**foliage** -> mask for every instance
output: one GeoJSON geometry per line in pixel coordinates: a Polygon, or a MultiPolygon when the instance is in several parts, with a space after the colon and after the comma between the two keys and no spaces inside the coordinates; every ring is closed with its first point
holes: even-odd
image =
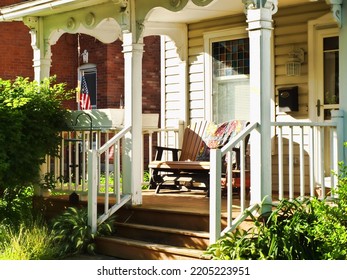
{"type": "Polygon", "coordinates": [[[206,254],[215,259],[229,260],[234,259],[303,260],[309,260],[347,259],[347,175],[345,166],[341,171],[338,187],[334,194],[338,196],[337,200],[333,202],[326,200],[320,200],[316,198],[289,201],[285,200],[281,201],[272,213],[263,222],[251,215],[254,223],[254,227],[247,231],[239,230],[228,234],[207,248],[206,254]]]}
{"type": "Polygon", "coordinates": [[[32,208],[32,203],[33,189],[32,185],[27,187],[21,187],[7,188],[3,191],[3,195],[0,199],[0,219],[2,224],[9,226],[14,229],[18,229],[22,223],[29,223],[29,224],[33,221],[32,208]]]}
{"type": "Polygon", "coordinates": [[[69,207],[64,213],[54,219],[52,225],[52,231],[53,239],[57,246],[60,247],[59,252],[59,257],[65,257],[70,255],[74,255],[80,253],[87,253],[92,254],[94,253],[95,245],[94,241],[96,236],[101,235],[107,235],[113,232],[113,219],[109,219],[108,221],[103,223],[99,225],[96,234],[91,233],[91,229],[88,225],[88,220],[87,209],[83,208],[82,209],[78,209],[74,207],[69,207]]]}
{"type": "Polygon", "coordinates": [[[0,259],[13,260],[25,260],[48,259],[54,259],[54,256],[57,255],[57,249],[54,245],[50,231],[46,224],[40,217],[42,216],[34,215],[32,211],[33,207],[32,203],[33,191],[32,185],[27,187],[6,188],[3,193],[3,195],[0,199],[0,259]]]}
{"type": "Polygon", "coordinates": [[[65,91],[65,84],[54,84],[55,78],[46,79],[40,84],[35,81],[30,81],[26,78],[19,77],[14,81],[4,80],[0,79],[0,121],[3,125],[0,126],[0,146],[2,147],[0,151],[0,194],[5,188],[9,188],[17,186],[26,186],[36,182],[39,178],[39,170],[40,166],[44,161],[46,154],[53,155],[57,155],[58,151],[58,146],[61,140],[59,132],[65,129],[65,118],[67,111],[62,105],[62,101],[69,98],[70,93],[65,91]]]}
{"type": "Polygon", "coordinates": [[[40,183],[41,188],[44,189],[53,190],[56,186],[56,184],[59,180],[61,183],[63,176],[56,178],[54,172],[46,172],[48,173],[44,174],[43,179],[40,183]]]}
{"type": "Polygon", "coordinates": [[[58,247],[54,246],[50,231],[44,223],[39,221],[36,221],[29,225],[29,223],[21,224],[18,230],[12,228],[3,224],[0,225],[0,260],[31,260],[54,259],[57,254],[58,247]]]}
{"type": "Polygon", "coordinates": [[[149,183],[150,181],[150,177],[151,175],[149,171],[145,170],[143,176],[143,182],[146,183],[142,185],[142,190],[146,190],[149,189],[150,185],[149,183]]]}

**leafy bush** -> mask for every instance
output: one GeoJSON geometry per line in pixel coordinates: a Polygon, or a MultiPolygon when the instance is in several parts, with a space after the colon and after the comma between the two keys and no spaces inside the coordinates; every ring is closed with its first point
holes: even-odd
{"type": "Polygon", "coordinates": [[[339,198],[333,202],[325,200],[320,200],[316,198],[290,201],[286,200],[281,201],[275,209],[268,217],[263,224],[263,222],[251,215],[254,223],[254,227],[247,231],[239,230],[228,234],[207,248],[206,254],[215,259],[229,260],[234,259],[307,260],[347,259],[347,178],[346,168],[343,167],[340,177],[338,187],[335,193],[339,198]]]}
{"type": "Polygon", "coordinates": [[[95,245],[94,240],[96,236],[101,235],[106,235],[112,233],[113,229],[113,219],[110,219],[98,226],[97,233],[92,235],[91,230],[89,225],[88,227],[88,220],[87,209],[83,208],[82,209],[78,209],[74,207],[69,207],[64,213],[54,219],[52,225],[52,231],[53,239],[56,244],[59,248],[59,257],[64,257],[81,253],[86,253],[93,254],[95,249],[95,245]]]}
{"type": "Polygon", "coordinates": [[[39,178],[39,169],[44,160],[46,154],[52,155],[56,155],[58,151],[58,146],[61,140],[59,132],[65,129],[66,125],[65,118],[67,111],[62,105],[62,101],[68,99],[69,93],[65,89],[65,84],[53,84],[55,80],[54,77],[44,80],[40,85],[35,81],[30,82],[27,78],[18,77],[15,81],[4,80],[0,79],[0,124],[0,144],[1,148],[0,153],[0,196],[3,189],[19,186],[26,186],[37,182],[39,178]]]}
{"type": "Polygon", "coordinates": [[[33,189],[32,185],[27,187],[21,187],[7,188],[3,191],[3,195],[0,199],[0,216],[1,224],[9,226],[13,229],[18,229],[24,222],[30,225],[33,221],[32,204],[33,189]]]}

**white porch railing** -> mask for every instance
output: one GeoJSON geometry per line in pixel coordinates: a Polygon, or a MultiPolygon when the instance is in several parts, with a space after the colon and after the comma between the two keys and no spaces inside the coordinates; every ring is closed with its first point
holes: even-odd
{"type": "MultiPolygon", "coordinates": [[[[272,165],[273,169],[273,199],[292,199],[296,197],[315,196],[318,188],[322,197],[330,193],[327,189],[336,186],[336,177],[334,172],[338,173],[338,162],[344,158],[341,152],[343,148],[343,119],[333,119],[333,121],[321,123],[303,122],[275,122],[271,124],[274,128],[272,165]],[[326,170],[335,170],[327,175],[326,170]]],[[[62,154],[60,158],[50,158],[47,162],[47,171],[54,172],[56,178],[64,178],[59,180],[55,190],[68,193],[76,192],[85,200],[87,194],[93,198],[91,205],[92,209],[89,216],[94,225],[103,221],[124,204],[131,199],[131,194],[123,194],[121,182],[122,166],[121,140],[131,128],[126,128],[116,134],[116,131],[91,131],[77,131],[63,132],[63,137],[61,150],[62,154]],[[105,204],[102,216],[97,219],[95,210],[96,204],[95,196],[103,197],[105,204]],[[92,142],[92,150],[86,158],[92,142]],[[91,189],[92,185],[97,187],[91,189]],[[92,193],[87,191],[92,189],[92,193]],[[115,204],[120,203],[113,208],[115,204]]],[[[210,243],[214,242],[225,233],[232,230],[246,218],[246,213],[255,211],[260,205],[250,205],[246,183],[246,172],[250,172],[249,163],[245,162],[246,156],[245,138],[258,127],[257,122],[249,125],[220,150],[211,150],[210,193],[210,243]],[[227,159],[227,182],[232,182],[232,149],[238,145],[240,148],[241,158],[240,171],[240,192],[237,200],[233,195],[231,187],[227,189],[227,228],[221,229],[221,193],[222,159],[225,155],[227,159]],[[241,214],[235,218],[236,207],[241,214]]],[[[179,146],[181,128],[169,129],[158,129],[154,128],[143,130],[145,146],[142,155],[146,154],[147,161],[153,159],[152,146],[157,145],[166,145],[179,146]]],[[[141,173],[144,174],[143,167],[148,165],[144,159],[141,173]]],[[[261,147],[252,147],[258,149],[261,147]]]]}
{"type": "MultiPolygon", "coordinates": [[[[273,168],[273,180],[277,175],[278,181],[272,180],[272,200],[293,199],[299,197],[309,197],[318,196],[322,198],[331,195],[331,189],[335,187],[337,182],[338,164],[343,158],[343,130],[343,118],[334,118],[331,122],[314,123],[310,122],[276,122],[271,124],[277,133],[273,138],[274,144],[272,168],[273,168]]],[[[214,243],[227,232],[232,231],[251,213],[257,210],[261,205],[249,205],[250,198],[246,200],[246,189],[245,138],[259,125],[255,123],[248,126],[221,149],[212,149],[210,153],[211,157],[210,184],[210,243],[214,243]],[[221,196],[222,158],[227,155],[227,182],[232,182],[231,158],[230,154],[236,145],[240,145],[241,159],[240,174],[241,184],[239,201],[234,199],[232,188],[228,187],[227,202],[227,226],[221,230],[221,196]],[[237,217],[233,217],[233,208],[239,208],[240,213],[237,217]]],[[[249,147],[257,149],[262,147],[249,147]]],[[[253,162],[251,166],[259,163],[253,162]]]]}
{"type": "Polygon", "coordinates": [[[246,144],[245,146],[246,138],[252,131],[258,127],[258,123],[253,123],[248,125],[245,129],[240,132],[228,143],[221,149],[211,149],[210,154],[211,169],[210,170],[210,244],[214,243],[227,232],[231,231],[237,227],[241,222],[247,218],[246,209],[252,212],[258,209],[259,205],[250,205],[248,200],[246,200],[247,191],[246,186],[246,144]],[[233,166],[232,156],[233,148],[237,147],[239,145],[240,153],[240,187],[239,200],[233,199],[233,189],[230,183],[233,179],[232,164],[233,166]],[[222,231],[221,226],[221,220],[222,216],[221,211],[221,189],[222,167],[222,160],[223,156],[226,156],[226,179],[228,183],[227,194],[227,226],[222,231]],[[240,213],[237,217],[233,217],[233,208],[238,208],[240,213]]]}
{"type": "MultiPolygon", "coordinates": [[[[291,200],[297,197],[309,197],[318,196],[322,198],[327,195],[331,195],[331,190],[336,186],[339,169],[338,162],[343,159],[341,153],[343,146],[341,136],[342,123],[334,121],[318,123],[306,122],[276,122],[271,124],[276,130],[277,150],[274,150],[274,155],[277,156],[277,164],[278,168],[274,169],[275,174],[274,178],[278,177],[278,182],[273,182],[273,195],[280,200],[285,198],[291,200]]],[[[275,164],[276,157],[272,158],[275,164]]]]}
{"type": "MultiPolygon", "coordinates": [[[[110,140],[120,130],[113,130],[103,131],[99,130],[87,131],[76,130],[78,131],[66,131],[61,133],[62,140],[60,148],[60,155],[57,157],[46,156],[46,163],[43,167],[43,173],[51,175],[51,179],[55,181],[55,186],[54,191],[57,193],[70,193],[75,192],[79,194],[81,199],[87,199],[88,183],[87,167],[88,169],[87,152],[91,147],[89,143],[92,143],[92,148],[98,150],[110,140]]],[[[183,135],[183,126],[178,126],[180,127],[163,129],[157,128],[149,129],[147,128],[143,130],[143,137],[142,168],[141,174],[144,175],[149,161],[153,160],[153,145],[179,147],[181,141],[180,136],[183,135]]],[[[105,162],[100,161],[101,168],[98,177],[104,183],[106,174],[105,170],[106,166],[105,162]]],[[[109,165],[109,180],[113,180],[114,174],[112,170],[115,167],[113,161],[113,156],[111,155],[109,165]]],[[[103,183],[99,184],[102,188],[98,189],[98,194],[102,195],[104,190],[103,183]]],[[[145,185],[148,183],[143,177],[142,184],[145,185]]],[[[111,147],[110,151],[114,150],[111,147]]]]}
{"type": "Polygon", "coordinates": [[[131,200],[131,194],[125,193],[122,187],[121,174],[121,141],[131,129],[131,126],[123,129],[98,149],[93,149],[88,151],[88,223],[91,227],[92,232],[96,232],[97,225],[102,223],[126,203],[131,200]],[[103,196],[100,195],[100,190],[102,186],[100,178],[101,162],[104,162],[105,178],[103,196]],[[97,205],[99,200],[104,204],[104,209],[101,215],[97,218],[98,212],[97,205]],[[113,182],[110,182],[110,161],[112,157],[113,162],[113,166],[112,170],[113,174],[113,182]]]}

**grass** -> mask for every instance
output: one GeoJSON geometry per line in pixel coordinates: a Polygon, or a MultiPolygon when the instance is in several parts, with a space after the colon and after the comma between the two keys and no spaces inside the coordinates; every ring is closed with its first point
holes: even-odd
{"type": "Polygon", "coordinates": [[[0,248],[0,260],[33,260],[54,259],[59,249],[57,246],[54,246],[50,231],[46,225],[42,222],[37,221],[29,225],[24,223],[20,224],[19,229],[15,230],[6,225],[0,225],[0,237],[1,241],[0,248]]]}

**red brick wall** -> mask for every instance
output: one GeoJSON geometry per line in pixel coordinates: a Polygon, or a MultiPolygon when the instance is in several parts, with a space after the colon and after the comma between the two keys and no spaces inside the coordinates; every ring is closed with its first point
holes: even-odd
{"type": "Polygon", "coordinates": [[[31,39],[28,28],[24,24],[20,22],[12,22],[8,23],[7,22],[3,23],[0,23],[0,43],[0,78],[5,79],[13,79],[19,76],[30,77],[28,78],[33,79],[34,73],[32,66],[33,51],[31,45],[31,39]]]}
{"type": "Polygon", "coordinates": [[[151,36],[144,39],[145,48],[144,46],[143,67],[143,113],[160,113],[160,93],[161,89],[160,76],[160,60],[161,56],[160,51],[160,36],[151,36]]]}
{"type": "MultiPolygon", "coordinates": [[[[77,70],[78,64],[77,43],[77,39],[76,35],[68,34],[66,33],[61,36],[58,41],[55,45],[51,46],[52,60],[51,64],[50,75],[56,75],[58,83],[62,82],[67,84],[67,89],[75,89],[77,86],[77,70]]],[[[77,110],[77,105],[75,97],[74,98],[64,103],[66,107],[72,110],[77,110]]]]}
{"type": "Polygon", "coordinates": [[[0,7],[1,7],[14,4],[23,2],[26,0],[1,0],[0,7]]]}
{"type": "MultiPolygon", "coordinates": [[[[98,108],[119,108],[121,97],[124,93],[124,59],[122,51],[122,42],[119,40],[111,44],[104,44],[92,37],[81,33],[80,38],[80,50],[81,54],[86,48],[89,54],[89,62],[97,65],[97,104],[98,108]]],[[[31,47],[31,39],[28,28],[21,22],[14,22],[8,23],[0,23],[1,32],[0,33],[0,55],[0,78],[5,79],[13,79],[19,76],[34,78],[33,61],[33,51],[31,47]]],[[[151,36],[144,39],[143,72],[143,113],[160,113],[160,36],[151,36]]],[[[59,39],[56,44],[52,46],[52,64],[50,74],[57,76],[57,81],[66,83],[68,89],[74,89],[77,85],[77,75],[78,63],[82,64],[82,58],[78,59],[78,35],[68,34],[64,34],[59,39]]],[[[68,101],[65,105],[71,109],[77,109],[76,99],[68,101]]],[[[2,0],[1,6],[18,3],[22,1],[8,0],[2,0]]]]}
{"type": "MultiPolygon", "coordinates": [[[[121,96],[124,94],[124,59],[122,51],[122,42],[119,40],[110,44],[104,44],[92,37],[82,34],[80,37],[80,49],[81,53],[86,49],[89,55],[89,63],[97,65],[97,92],[98,90],[97,104],[98,108],[119,108],[121,96]]],[[[144,46],[143,65],[143,113],[160,113],[160,36],[151,36],[144,39],[145,48],[144,46]]]]}

